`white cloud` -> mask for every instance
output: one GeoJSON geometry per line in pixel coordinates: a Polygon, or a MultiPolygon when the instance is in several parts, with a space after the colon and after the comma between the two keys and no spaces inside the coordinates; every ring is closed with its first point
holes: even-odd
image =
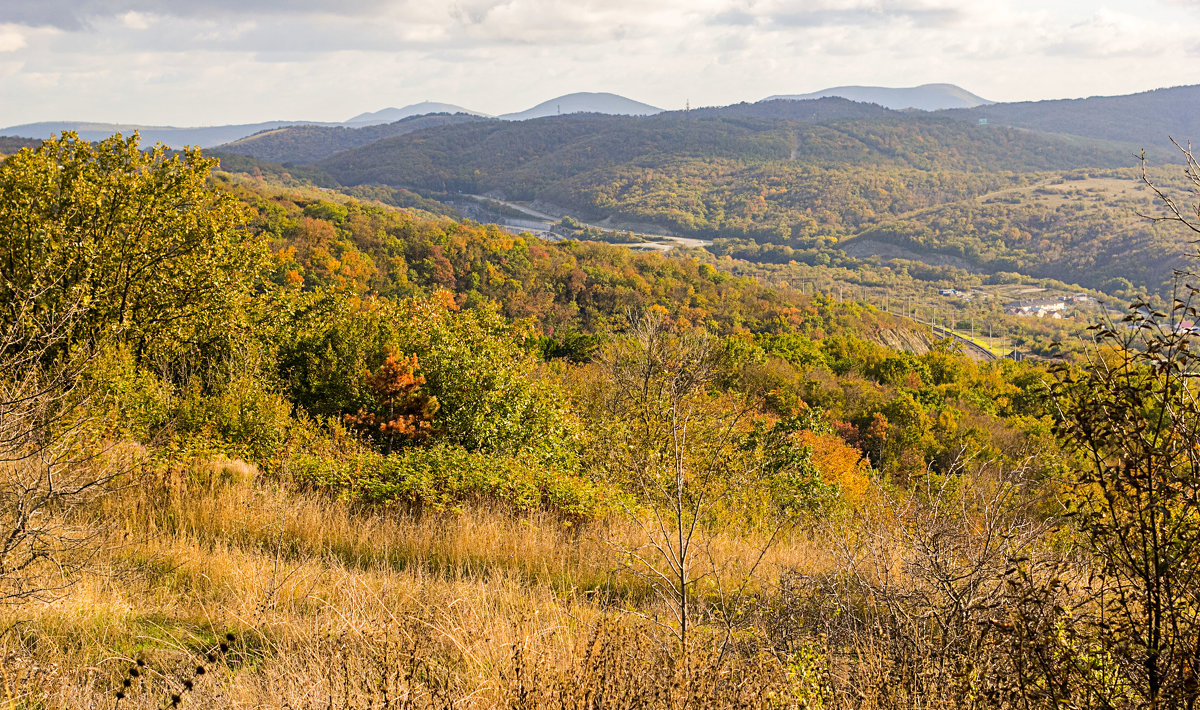
{"type": "Polygon", "coordinates": [[[24,36],[18,27],[11,25],[0,25],[0,52],[13,52],[24,48],[27,44],[24,36]]]}
{"type": "Polygon", "coordinates": [[[121,16],[121,24],[125,27],[137,30],[143,30],[147,29],[151,26],[150,19],[146,14],[134,11],[130,11],[121,16]]]}

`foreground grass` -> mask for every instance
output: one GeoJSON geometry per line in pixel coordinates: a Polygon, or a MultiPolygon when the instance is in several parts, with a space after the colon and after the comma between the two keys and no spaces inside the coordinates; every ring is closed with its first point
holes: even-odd
{"type": "MultiPolygon", "coordinates": [[[[272,708],[412,706],[490,707],[502,704],[533,707],[604,689],[624,688],[630,707],[658,692],[660,707],[688,703],[688,694],[710,695],[713,703],[737,700],[739,688],[767,704],[762,688],[782,683],[782,667],[761,654],[706,674],[696,671],[712,660],[701,643],[690,661],[679,663],[667,631],[641,618],[669,617],[647,585],[620,569],[613,543],[636,545],[636,528],[613,521],[578,528],[548,515],[474,506],[454,514],[416,516],[393,510],[366,509],[260,477],[247,463],[218,461],[181,473],[150,476],[109,496],[90,514],[105,536],[92,574],[47,602],[0,609],[4,707],[95,708],[179,705],[272,708]]],[[[799,536],[774,550],[763,569],[818,569],[828,560],[799,536]]],[[[755,541],[730,537],[706,541],[715,580],[740,559],[753,559],[755,541]]]]}

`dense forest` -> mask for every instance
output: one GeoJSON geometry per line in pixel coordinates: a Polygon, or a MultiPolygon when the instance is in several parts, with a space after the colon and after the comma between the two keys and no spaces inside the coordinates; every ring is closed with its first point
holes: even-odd
{"type": "MultiPolygon", "coordinates": [[[[972,360],[916,323],[861,302],[735,272],[758,267],[701,251],[661,254],[572,239],[549,242],[427,211],[390,188],[352,198],[279,172],[229,173],[199,151],[142,150],[135,136],[90,144],[70,135],[16,152],[0,165],[0,644],[4,699],[13,707],[802,707],[811,708],[1020,707],[1192,707],[1200,695],[1200,559],[1193,331],[1196,304],[1188,287],[1165,313],[1143,308],[1095,333],[1094,347],[1057,363],[972,360]]],[[[745,141],[767,155],[788,145],[751,124],[714,123],[678,140],[745,141]]],[[[491,121],[435,129],[495,133],[491,121]]],[[[1021,135],[996,131],[998,154],[1021,135]]]]}

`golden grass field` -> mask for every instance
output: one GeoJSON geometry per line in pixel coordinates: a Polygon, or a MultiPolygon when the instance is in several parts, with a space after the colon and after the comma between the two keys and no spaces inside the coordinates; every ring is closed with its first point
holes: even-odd
{"type": "MultiPolygon", "coordinates": [[[[582,702],[592,684],[612,689],[624,682],[629,698],[656,696],[656,707],[686,704],[685,687],[722,706],[737,699],[736,686],[778,685],[785,671],[766,655],[752,655],[689,684],[677,682],[680,673],[701,673],[676,663],[670,634],[653,621],[670,615],[639,577],[621,574],[614,543],[633,544],[636,527],[616,521],[574,528],[545,514],[517,514],[481,506],[454,513],[419,517],[394,510],[366,510],[259,475],[249,463],[221,460],[135,482],[102,498],[79,522],[102,531],[88,574],[49,600],[0,609],[3,708],[145,708],[178,705],[192,707],[304,708],[545,706],[547,702],[582,702]],[[217,645],[230,633],[227,653],[217,645]]],[[[782,568],[815,570],[829,564],[829,554],[798,534],[770,550],[760,569],[764,580],[782,568]]],[[[733,577],[758,555],[754,538],[706,539],[704,561],[733,577]]],[[[711,661],[710,645],[700,638],[693,653],[696,669],[711,661]]],[[[755,691],[752,704],[768,701],[755,691]]]]}

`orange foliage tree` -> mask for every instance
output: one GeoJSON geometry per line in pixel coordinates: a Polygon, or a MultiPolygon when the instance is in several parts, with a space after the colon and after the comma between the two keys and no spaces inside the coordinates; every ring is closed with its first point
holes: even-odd
{"type": "Polygon", "coordinates": [[[385,452],[390,454],[397,437],[413,441],[422,441],[433,432],[432,421],[439,408],[438,398],[422,393],[421,388],[426,382],[425,376],[418,373],[419,365],[417,355],[403,356],[393,350],[388,353],[385,361],[375,373],[367,373],[366,382],[376,398],[377,406],[376,411],[371,412],[361,409],[355,414],[347,414],[344,418],[347,424],[364,431],[372,436],[377,435],[380,443],[386,441],[385,452]]]}

